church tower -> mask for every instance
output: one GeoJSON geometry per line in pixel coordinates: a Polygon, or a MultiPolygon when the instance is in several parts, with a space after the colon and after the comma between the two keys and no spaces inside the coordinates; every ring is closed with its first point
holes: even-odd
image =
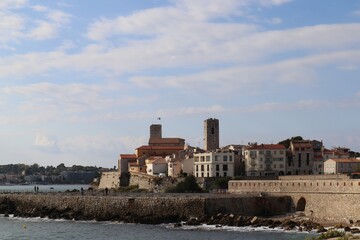
{"type": "Polygon", "coordinates": [[[204,147],[206,151],[209,151],[219,149],[219,120],[214,118],[210,118],[204,121],[204,147]]]}
{"type": "Polygon", "coordinates": [[[150,127],[150,139],[154,138],[157,139],[161,139],[162,137],[162,125],[160,124],[152,124],[150,127]]]}

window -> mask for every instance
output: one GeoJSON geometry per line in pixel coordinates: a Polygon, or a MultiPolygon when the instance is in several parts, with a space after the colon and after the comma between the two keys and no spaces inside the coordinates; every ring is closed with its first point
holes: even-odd
{"type": "Polygon", "coordinates": [[[210,160],[210,156],[206,156],[206,161],[209,162],[210,160]]]}
{"type": "Polygon", "coordinates": [[[216,165],[216,171],[219,171],[219,165],[216,165]]]}
{"type": "Polygon", "coordinates": [[[204,162],[205,161],[205,157],[203,156],[200,157],[201,162],[204,162]]]}
{"type": "Polygon", "coordinates": [[[232,155],[229,156],[229,161],[232,161],[232,155]]]}
{"type": "Polygon", "coordinates": [[[273,168],[276,168],[278,166],[275,164],[274,163],[273,168]]]}
{"type": "Polygon", "coordinates": [[[283,154],[284,154],[284,151],[282,150],[278,153],[283,154]]]}
{"type": "Polygon", "coordinates": [[[259,152],[259,155],[263,155],[264,153],[263,149],[262,151],[261,149],[259,152]]]}
{"type": "Polygon", "coordinates": [[[223,161],[227,161],[227,155],[224,155],[223,157],[223,161]]]}
{"type": "Polygon", "coordinates": [[[201,165],[201,171],[204,171],[204,165],[201,165]]]}
{"type": "Polygon", "coordinates": [[[207,171],[209,171],[209,165],[207,165],[207,171]]]}
{"type": "Polygon", "coordinates": [[[225,164],[223,166],[223,171],[228,171],[228,166],[229,165],[225,164]]]}
{"type": "Polygon", "coordinates": [[[309,166],[310,158],[310,153],[306,153],[306,162],[307,166],[309,166]]]}
{"type": "Polygon", "coordinates": [[[277,153],[277,151],[275,150],[273,152],[275,156],[277,153]]]}
{"type": "Polygon", "coordinates": [[[220,157],[216,155],[215,157],[215,161],[218,161],[219,158],[220,157]]]}
{"type": "Polygon", "coordinates": [[[219,177],[219,172],[216,172],[216,177],[219,177]]]}
{"type": "Polygon", "coordinates": [[[194,158],[194,162],[198,162],[199,161],[199,157],[197,156],[195,157],[194,158]]]}
{"type": "Polygon", "coordinates": [[[213,126],[211,129],[211,134],[214,134],[215,132],[215,130],[213,126]]]}
{"type": "Polygon", "coordinates": [[[301,153],[299,153],[298,156],[298,167],[301,168],[301,153]]]}
{"type": "Polygon", "coordinates": [[[198,171],[198,165],[196,165],[196,171],[198,171]]]}
{"type": "Polygon", "coordinates": [[[228,176],[227,175],[227,172],[224,172],[224,177],[228,176]]]}

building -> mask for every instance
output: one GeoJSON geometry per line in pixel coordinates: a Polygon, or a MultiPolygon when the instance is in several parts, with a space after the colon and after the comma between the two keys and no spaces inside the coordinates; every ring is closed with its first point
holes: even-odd
{"type": "Polygon", "coordinates": [[[202,153],[194,153],[194,173],[195,177],[234,177],[234,153],[231,151],[209,151],[202,153]]]}
{"type": "Polygon", "coordinates": [[[136,148],[136,154],[138,158],[143,156],[147,156],[149,157],[154,156],[158,156],[165,157],[168,155],[170,155],[178,152],[179,151],[184,150],[184,147],[180,146],[147,146],[146,145],[136,148]]]}
{"type": "Polygon", "coordinates": [[[204,147],[205,151],[213,151],[217,149],[219,149],[219,120],[214,118],[210,118],[204,121],[204,147]]]}
{"type": "Polygon", "coordinates": [[[284,175],[286,171],[286,146],[279,144],[254,144],[254,145],[244,148],[245,176],[257,176],[280,175],[284,175]]]}
{"type": "Polygon", "coordinates": [[[166,160],[162,157],[150,157],[145,160],[146,166],[146,173],[149,175],[159,175],[160,173],[165,174],[167,174],[168,169],[166,160]]]}
{"type": "Polygon", "coordinates": [[[359,172],[360,168],[360,160],[353,158],[346,159],[342,158],[333,158],[326,160],[324,163],[324,173],[327,174],[333,174],[350,173],[359,172]]]}
{"type": "Polygon", "coordinates": [[[224,150],[230,150],[234,152],[234,175],[237,176],[243,176],[245,173],[245,165],[243,159],[244,145],[235,144],[231,144],[222,148],[224,150]]]}
{"type": "Polygon", "coordinates": [[[290,143],[289,152],[287,162],[287,170],[286,174],[289,175],[302,175],[313,174],[313,168],[314,154],[313,145],[311,141],[309,140],[292,140],[290,143]]]}
{"type": "Polygon", "coordinates": [[[118,170],[120,174],[124,173],[128,173],[129,171],[129,163],[136,163],[137,157],[135,154],[120,154],[120,156],[118,162],[118,170]]]}

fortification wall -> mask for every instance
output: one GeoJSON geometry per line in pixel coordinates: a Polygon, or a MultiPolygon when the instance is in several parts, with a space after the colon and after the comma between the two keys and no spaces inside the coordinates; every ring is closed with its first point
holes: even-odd
{"type": "Polygon", "coordinates": [[[194,218],[200,218],[206,215],[216,215],[219,213],[227,214],[231,213],[246,216],[254,216],[252,215],[264,216],[287,213],[291,210],[292,198],[280,196],[257,197],[222,195],[210,196],[206,194],[181,194],[163,195],[147,194],[120,196],[66,196],[51,194],[42,195],[22,194],[0,195],[0,213],[14,214],[18,216],[27,217],[40,217],[60,218],[82,220],[110,220],[145,223],[160,223],[168,221],[172,222],[194,218]]]}
{"type": "Polygon", "coordinates": [[[99,188],[101,189],[105,189],[106,187],[110,189],[113,188],[117,189],[120,185],[120,173],[118,172],[103,172],[100,179],[99,188]]]}
{"type": "Polygon", "coordinates": [[[234,180],[229,182],[228,187],[230,193],[247,193],[270,192],[293,193],[353,193],[360,194],[360,180],[287,180],[289,181],[282,180],[260,181],[240,181],[234,180]]]}
{"type": "Polygon", "coordinates": [[[179,220],[181,218],[200,217],[204,215],[205,211],[205,199],[196,197],[186,197],[182,198],[170,197],[124,197],[102,196],[70,196],[48,195],[17,195],[0,195],[0,205],[9,204],[14,206],[14,211],[22,216],[29,216],[34,217],[43,214],[49,214],[58,213],[58,216],[52,216],[58,218],[62,217],[89,220],[112,220],[149,223],[160,221],[159,222],[179,220]]]}
{"type": "MultiPolygon", "coordinates": [[[[327,174],[325,175],[292,175],[278,176],[278,179],[281,180],[343,180],[350,179],[351,177],[345,174],[327,174]]],[[[246,179],[249,180],[257,180],[255,179],[246,179]]],[[[246,180],[245,178],[244,180],[246,180]]],[[[260,178],[259,180],[261,180],[260,178]]]]}
{"type": "Polygon", "coordinates": [[[360,220],[360,180],[295,180],[291,181],[280,180],[276,181],[229,181],[229,192],[233,193],[260,196],[288,196],[292,198],[293,202],[293,207],[292,212],[299,210],[303,212],[309,217],[322,220],[344,222],[348,222],[350,219],[354,221],[360,220]]]}

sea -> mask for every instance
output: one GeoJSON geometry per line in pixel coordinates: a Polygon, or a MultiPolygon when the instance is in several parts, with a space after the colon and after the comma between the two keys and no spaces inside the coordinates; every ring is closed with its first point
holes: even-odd
{"type": "Polygon", "coordinates": [[[64,220],[55,220],[43,218],[19,218],[11,216],[9,217],[0,216],[0,239],[3,240],[11,239],[15,240],[26,239],[37,239],[41,240],[64,239],[80,240],[93,239],[104,239],[109,240],[113,239],[130,240],[166,240],[170,239],[179,240],[217,240],[221,239],[232,240],[302,240],[316,236],[317,234],[313,232],[308,233],[293,231],[285,231],[276,229],[241,227],[209,226],[210,225],[176,227],[172,224],[150,225],[121,223],[117,222],[76,221],[64,220]]]}
{"type": "Polygon", "coordinates": [[[69,191],[78,190],[80,191],[82,187],[85,191],[86,190],[90,187],[90,185],[80,184],[61,184],[57,185],[0,185],[0,193],[19,193],[34,192],[34,187],[37,187],[39,192],[62,192],[69,191]]]}

